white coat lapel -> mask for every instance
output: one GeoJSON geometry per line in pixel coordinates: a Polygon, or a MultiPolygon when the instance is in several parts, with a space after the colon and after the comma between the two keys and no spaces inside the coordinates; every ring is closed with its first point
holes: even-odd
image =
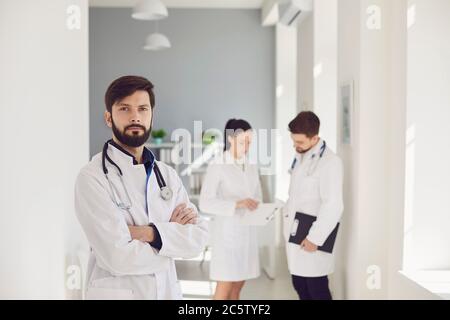
{"type": "MultiPolygon", "coordinates": [[[[153,168],[147,184],[147,192],[146,197],[147,195],[148,211],[148,218],[149,222],[154,222],[165,221],[167,220],[163,218],[167,215],[161,213],[171,209],[167,206],[171,201],[164,201],[160,196],[160,190],[156,176],[153,168]]],[[[168,182],[167,177],[164,177],[167,184],[168,182]]]]}

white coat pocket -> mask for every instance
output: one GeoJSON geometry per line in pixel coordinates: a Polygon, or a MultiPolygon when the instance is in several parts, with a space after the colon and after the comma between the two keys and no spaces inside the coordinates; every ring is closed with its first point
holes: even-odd
{"type": "Polygon", "coordinates": [[[86,300],[132,300],[134,299],[133,292],[131,289],[117,289],[105,288],[89,287],[86,293],[86,300]]]}

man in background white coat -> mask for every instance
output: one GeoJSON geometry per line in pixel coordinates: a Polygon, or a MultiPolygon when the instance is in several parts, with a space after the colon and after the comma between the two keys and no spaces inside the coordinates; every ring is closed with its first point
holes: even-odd
{"type": "Polygon", "coordinates": [[[341,217],[343,210],[343,170],[341,161],[332,150],[327,147],[326,142],[319,137],[320,120],[314,113],[309,111],[300,113],[289,125],[290,132],[296,151],[296,155],[291,168],[291,180],[289,190],[289,198],[284,209],[284,231],[289,269],[292,276],[293,285],[301,300],[332,300],[328,284],[328,275],[334,272],[334,254],[318,250],[336,227],[341,217]],[[297,226],[294,222],[296,213],[302,213],[316,218],[305,239],[300,239],[298,244],[288,241],[291,234],[297,226]]]}

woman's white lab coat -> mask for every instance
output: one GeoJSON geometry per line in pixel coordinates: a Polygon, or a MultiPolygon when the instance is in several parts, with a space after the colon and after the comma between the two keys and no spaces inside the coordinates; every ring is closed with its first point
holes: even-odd
{"type": "Polygon", "coordinates": [[[289,190],[289,198],[284,208],[284,232],[290,274],[306,277],[317,277],[329,275],[334,272],[334,254],[318,251],[311,253],[304,250],[298,245],[288,242],[296,211],[318,217],[310,229],[307,239],[316,245],[321,246],[340,220],[343,210],[343,170],[341,160],[327,147],[322,158],[318,157],[324,141],[320,140],[314,148],[303,155],[296,153],[296,164],[291,173],[291,180],[289,190]]]}
{"type": "MultiPolygon", "coordinates": [[[[160,197],[160,190],[153,170],[148,182],[144,165],[133,165],[133,159],[110,144],[107,153],[123,172],[123,178],[132,202],[132,208],[127,212],[117,207],[112,198],[107,180],[103,172],[101,162],[101,154],[97,154],[80,172],[75,187],[75,205],[77,215],[91,247],[91,251],[87,273],[87,291],[86,295],[88,299],[115,299],[181,299],[182,297],[175,269],[174,258],[192,258],[201,253],[207,241],[207,223],[201,218],[196,225],[182,225],[169,221],[174,208],[181,203],[187,203],[196,210],[189,200],[186,192],[176,172],[170,167],[161,162],[157,163],[167,184],[173,191],[173,198],[167,202],[160,197]],[[132,239],[128,227],[134,223],[143,227],[153,221],[160,234],[162,242],[161,250],[156,250],[147,243],[132,239]]],[[[119,177],[115,168],[106,161],[111,182],[118,191],[118,197],[127,202],[119,177]]]]}
{"type": "Polygon", "coordinates": [[[237,215],[244,213],[245,209],[236,209],[236,202],[246,198],[250,198],[260,201],[262,200],[261,188],[258,169],[256,165],[245,164],[245,170],[239,165],[235,164],[230,152],[226,151],[209,165],[202,186],[199,203],[200,211],[214,215],[211,226],[212,255],[210,265],[210,279],[218,281],[240,281],[255,278],[260,275],[260,269],[257,238],[257,231],[255,227],[243,225],[238,222],[237,215]]]}

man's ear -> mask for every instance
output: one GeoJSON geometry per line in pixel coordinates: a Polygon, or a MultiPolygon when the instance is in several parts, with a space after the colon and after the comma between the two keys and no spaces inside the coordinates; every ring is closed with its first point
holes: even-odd
{"type": "Polygon", "coordinates": [[[104,113],[104,117],[106,125],[110,128],[112,128],[112,116],[110,112],[109,111],[105,111],[104,113]]]}
{"type": "Polygon", "coordinates": [[[316,135],[312,138],[313,144],[317,144],[318,143],[320,139],[318,135],[316,135]]]}

